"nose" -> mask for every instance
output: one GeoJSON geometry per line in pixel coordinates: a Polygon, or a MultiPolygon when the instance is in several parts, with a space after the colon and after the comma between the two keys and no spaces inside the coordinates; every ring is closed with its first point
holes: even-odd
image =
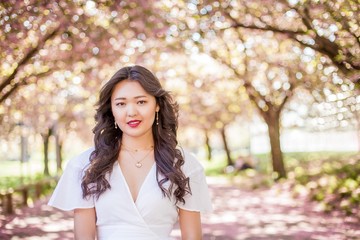
{"type": "Polygon", "coordinates": [[[134,104],[129,104],[127,110],[127,116],[129,117],[133,117],[137,115],[137,111],[136,106],[132,105],[134,104]]]}

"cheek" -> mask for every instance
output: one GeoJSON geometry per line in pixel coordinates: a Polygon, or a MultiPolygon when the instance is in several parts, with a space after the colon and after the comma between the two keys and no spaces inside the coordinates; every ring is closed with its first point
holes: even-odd
{"type": "Polygon", "coordinates": [[[151,110],[147,111],[147,114],[146,114],[148,118],[152,118],[150,119],[155,118],[155,111],[151,110]]]}
{"type": "Polygon", "coordinates": [[[117,109],[113,108],[112,111],[112,113],[115,119],[120,120],[124,115],[123,111],[121,111],[117,109]]]}

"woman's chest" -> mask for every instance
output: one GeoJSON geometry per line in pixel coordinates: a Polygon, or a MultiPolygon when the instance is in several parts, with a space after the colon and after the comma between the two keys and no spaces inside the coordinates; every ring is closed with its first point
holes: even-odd
{"type": "Polygon", "coordinates": [[[171,222],[175,223],[177,220],[177,208],[174,203],[175,202],[164,195],[158,185],[156,178],[156,169],[152,169],[146,177],[139,190],[137,196],[136,201],[134,201],[131,192],[123,174],[122,175],[121,168],[117,169],[118,166],[115,165],[114,169],[108,180],[111,186],[111,190],[110,188],[95,201],[95,207],[97,215],[97,224],[107,224],[124,223],[137,224],[141,223],[146,224],[162,224],[171,222]]]}

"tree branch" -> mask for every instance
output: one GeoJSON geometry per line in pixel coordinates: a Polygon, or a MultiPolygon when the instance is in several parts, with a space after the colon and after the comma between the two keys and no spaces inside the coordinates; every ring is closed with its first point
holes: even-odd
{"type": "MultiPolygon", "coordinates": [[[[294,40],[303,46],[309,47],[322,54],[328,56],[335,66],[343,73],[354,82],[356,83],[360,81],[360,75],[358,71],[360,67],[358,63],[350,58],[354,56],[347,56],[342,53],[342,49],[336,42],[332,42],[328,39],[324,37],[319,35],[312,25],[312,20],[310,14],[310,9],[306,7],[302,10],[292,6],[288,5],[289,9],[295,10],[299,14],[300,19],[307,29],[308,30],[298,30],[296,31],[287,29],[283,29],[265,24],[265,26],[258,26],[254,24],[244,24],[238,21],[232,17],[228,11],[223,11],[226,16],[231,21],[231,25],[227,28],[223,28],[222,30],[234,28],[241,28],[264,31],[272,31],[272,32],[285,35],[294,40]],[[308,36],[312,38],[316,44],[309,44],[299,39],[300,36],[308,36]],[[310,36],[309,35],[310,31],[314,32],[315,36],[310,36]],[[347,57],[345,59],[341,58],[341,56],[347,57]]],[[[358,38],[357,41],[360,41],[358,38]]]]}
{"type": "Polygon", "coordinates": [[[284,34],[292,36],[295,35],[306,35],[306,32],[301,30],[296,31],[285,29],[280,29],[267,25],[263,27],[257,26],[253,24],[246,25],[238,22],[234,22],[230,27],[223,29],[236,28],[244,28],[256,30],[267,31],[272,31],[272,32],[284,34]]]}
{"type": "Polygon", "coordinates": [[[59,31],[61,27],[60,23],[56,28],[52,29],[52,31],[39,40],[38,44],[33,48],[28,51],[25,55],[17,64],[17,66],[12,73],[7,77],[4,80],[0,85],[0,91],[1,93],[4,89],[4,88],[11,84],[11,82],[15,77],[21,67],[29,62],[32,57],[39,52],[39,50],[43,48],[47,40],[48,40],[56,36],[59,31]]]}
{"type": "Polygon", "coordinates": [[[7,98],[17,90],[18,90],[19,87],[22,86],[29,84],[30,83],[25,80],[27,79],[31,79],[33,77],[37,78],[37,79],[47,75],[48,74],[53,72],[50,71],[40,73],[35,75],[37,76],[31,76],[25,77],[27,78],[22,81],[20,81],[11,86],[11,89],[4,94],[5,95],[0,96],[0,103],[4,102],[7,98]]]}
{"type": "Polygon", "coordinates": [[[326,10],[328,11],[331,16],[336,22],[340,23],[343,28],[344,29],[351,35],[354,37],[358,45],[359,47],[360,45],[360,36],[357,36],[356,33],[351,31],[349,24],[349,19],[345,16],[340,16],[335,12],[334,12],[332,7],[328,4],[330,3],[326,1],[324,2],[326,10]]]}

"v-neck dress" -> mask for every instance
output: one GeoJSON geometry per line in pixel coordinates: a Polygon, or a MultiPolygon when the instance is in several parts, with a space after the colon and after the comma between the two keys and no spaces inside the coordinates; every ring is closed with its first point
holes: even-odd
{"type": "Polygon", "coordinates": [[[185,163],[182,167],[183,172],[189,179],[192,194],[185,195],[185,204],[179,203],[175,204],[175,200],[164,197],[158,185],[156,178],[156,163],[152,166],[140,188],[136,201],[134,202],[130,191],[120,166],[117,161],[114,165],[112,173],[106,176],[112,188],[106,191],[97,199],[92,197],[87,199],[82,198],[81,180],[85,170],[89,164],[89,157],[94,148],[92,148],[69,161],[50,199],[48,204],[54,207],[67,211],[82,208],[95,208],[96,213],[97,239],[102,240],[116,240],[120,239],[129,240],[168,240],[173,227],[178,220],[178,208],[192,211],[205,212],[211,212],[212,206],[203,167],[194,156],[186,152],[184,157],[185,163]]]}

